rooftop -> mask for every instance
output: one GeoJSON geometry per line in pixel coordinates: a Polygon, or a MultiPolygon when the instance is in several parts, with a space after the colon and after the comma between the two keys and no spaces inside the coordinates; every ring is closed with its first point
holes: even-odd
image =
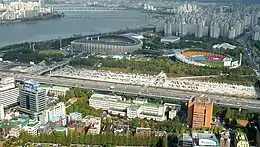
{"type": "Polygon", "coordinates": [[[247,137],[245,133],[241,132],[235,132],[237,133],[237,137],[239,141],[247,141],[247,137]]]}
{"type": "Polygon", "coordinates": [[[200,132],[192,132],[192,138],[197,138],[198,140],[199,138],[199,143],[201,143],[204,141],[202,141],[200,142],[201,139],[202,140],[206,141],[204,140],[209,140],[215,142],[216,145],[219,145],[219,142],[215,135],[216,134],[214,134],[206,131],[202,133],[200,132]]]}
{"type": "Polygon", "coordinates": [[[41,83],[40,88],[45,89],[57,90],[62,91],[67,91],[70,89],[68,87],[58,86],[51,86],[43,84],[42,85],[41,83]]]}
{"type": "Polygon", "coordinates": [[[36,126],[39,122],[35,120],[30,120],[27,125],[28,127],[32,127],[36,126]]]}
{"type": "Polygon", "coordinates": [[[23,82],[26,84],[36,85],[40,83],[39,82],[32,80],[28,80],[23,82]]]}
{"type": "Polygon", "coordinates": [[[67,129],[67,127],[55,127],[54,130],[57,131],[66,131],[67,129]]]}
{"type": "Polygon", "coordinates": [[[173,40],[180,39],[180,37],[176,36],[167,36],[162,38],[163,39],[173,40]]]}
{"type": "Polygon", "coordinates": [[[200,104],[204,104],[213,103],[213,99],[210,98],[205,96],[200,96],[202,97],[193,97],[189,100],[192,102],[200,104]]]}
{"type": "Polygon", "coordinates": [[[91,96],[91,99],[100,99],[106,101],[116,101],[122,103],[133,104],[129,107],[134,108],[138,108],[142,106],[145,107],[151,107],[156,108],[163,107],[163,105],[155,103],[132,103],[128,101],[122,101],[122,97],[121,96],[111,95],[107,95],[95,93],[91,96]]]}

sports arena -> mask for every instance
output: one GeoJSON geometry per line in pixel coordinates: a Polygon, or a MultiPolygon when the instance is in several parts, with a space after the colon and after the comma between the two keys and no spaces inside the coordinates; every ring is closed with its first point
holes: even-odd
{"type": "Polygon", "coordinates": [[[239,64],[238,61],[233,59],[230,56],[206,50],[200,49],[187,49],[183,50],[180,50],[177,52],[175,54],[176,59],[187,64],[189,64],[199,66],[205,66],[218,67],[225,66],[235,68],[240,66],[241,60],[239,64]]]}
{"type": "Polygon", "coordinates": [[[131,53],[136,50],[141,49],[142,49],[143,43],[142,41],[129,35],[101,35],[99,36],[89,37],[82,39],[76,40],[71,42],[71,47],[73,50],[74,51],[85,51],[86,53],[109,54],[116,54],[127,53],[131,53]]]}

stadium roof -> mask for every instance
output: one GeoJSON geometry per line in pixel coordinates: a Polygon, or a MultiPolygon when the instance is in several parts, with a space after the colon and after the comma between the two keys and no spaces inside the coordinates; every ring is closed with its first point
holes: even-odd
{"type": "Polygon", "coordinates": [[[75,42],[82,43],[87,43],[100,44],[113,45],[128,46],[137,45],[142,43],[142,41],[133,37],[126,35],[99,35],[101,36],[88,37],[86,38],[73,41],[71,42],[77,43],[75,42]],[[118,39],[118,41],[109,41],[104,39],[109,39],[113,40],[114,38],[114,40],[118,39]]]}

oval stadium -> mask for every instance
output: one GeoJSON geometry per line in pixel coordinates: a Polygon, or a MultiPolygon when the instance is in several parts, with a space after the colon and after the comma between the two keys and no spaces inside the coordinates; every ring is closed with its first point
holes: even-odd
{"type": "Polygon", "coordinates": [[[74,51],[83,51],[87,53],[106,54],[116,54],[127,53],[131,53],[136,50],[141,49],[142,49],[143,43],[142,41],[136,38],[132,37],[128,35],[101,35],[99,36],[89,37],[82,39],[76,40],[71,42],[71,47],[73,50],[74,51]]]}
{"type": "Polygon", "coordinates": [[[238,61],[231,61],[234,60],[230,56],[206,50],[200,49],[186,49],[184,50],[180,50],[177,52],[175,54],[176,59],[184,63],[198,66],[202,66],[219,67],[223,66],[235,68],[240,66],[241,60],[239,64],[238,61]]]}

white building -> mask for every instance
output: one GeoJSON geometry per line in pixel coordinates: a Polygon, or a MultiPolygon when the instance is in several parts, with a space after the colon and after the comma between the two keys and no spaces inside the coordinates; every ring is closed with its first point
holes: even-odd
{"type": "Polygon", "coordinates": [[[118,114],[123,114],[120,111],[126,110],[131,104],[131,103],[123,101],[121,96],[104,95],[102,94],[93,94],[89,100],[89,105],[95,108],[96,109],[100,109],[107,110],[112,113],[112,114],[117,115],[116,112],[120,113],[118,114]]]}
{"type": "Polygon", "coordinates": [[[19,88],[15,88],[14,79],[14,77],[3,77],[1,78],[0,79],[0,104],[3,104],[4,107],[6,107],[13,104],[18,103],[19,97],[19,88]]]}
{"type": "Polygon", "coordinates": [[[81,121],[82,119],[82,114],[77,112],[72,112],[74,113],[70,113],[68,117],[69,121],[81,121]]]}
{"type": "Polygon", "coordinates": [[[236,48],[237,47],[228,43],[223,43],[221,44],[217,44],[213,45],[213,48],[216,49],[232,49],[232,50],[236,48]]]}
{"type": "Polygon", "coordinates": [[[62,124],[64,127],[66,124],[66,108],[64,103],[62,102],[61,102],[57,104],[56,105],[51,107],[48,109],[43,111],[42,115],[39,117],[42,124],[45,124],[50,121],[53,122],[59,121],[60,120],[64,120],[62,124]]]}
{"type": "Polygon", "coordinates": [[[18,138],[20,136],[21,130],[22,129],[21,124],[20,124],[16,126],[11,128],[11,130],[9,132],[10,137],[14,137],[18,138]]]}
{"type": "Polygon", "coordinates": [[[52,95],[56,97],[61,96],[65,96],[67,92],[68,90],[69,92],[69,88],[68,87],[56,86],[43,86],[39,88],[47,90],[46,91],[46,95],[49,94],[47,95],[52,95]]]}
{"type": "MultiPolygon", "coordinates": [[[[163,121],[167,119],[166,114],[165,116],[166,108],[173,107],[173,106],[168,105],[164,105],[148,103],[147,102],[146,100],[142,100],[138,99],[132,101],[134,102],[132,103],[128,101],[123,101],[121,97],[119,96],[115,96],[99,94],[93,94],[89,100],[89,105],[97,109],[107,110],[108,112],[113,114],[116,115],[122,115],[126,116],[130,118],[135,118],[137,117],[142,119],[146,118],[147,119],[152,119],[158,121],[163,121]]],[[[177,112],[172,112],[171,117],[175,117],[177,112]]],[[[179,109],[175,109],[177,110],[171,110],[174,111],[179,111],[179,109]]],[[[180,105],[177,106],[180,107],[180,105]]]]}
{"type": "Polygon", "coordinates": [[[169,36],[161,38],[160,42],[165,43],[179,43],[180,41],[180,37],[174,36],[169,36]]]}
{"type": "Polygon", "coordinates": [[[0,120],[3,120],[5,117],[4,108],[3,104],[0,104],[0,120]]]}
{"type": "Polygon", "coordinates": [[[33,120],[29,120],[28,124],[22,128],[24,129],[24,130],[28,132],[29,135],[36,135],[39,133],[37,132],[40,127],[40,122],[35,119],[33,120]]]}

